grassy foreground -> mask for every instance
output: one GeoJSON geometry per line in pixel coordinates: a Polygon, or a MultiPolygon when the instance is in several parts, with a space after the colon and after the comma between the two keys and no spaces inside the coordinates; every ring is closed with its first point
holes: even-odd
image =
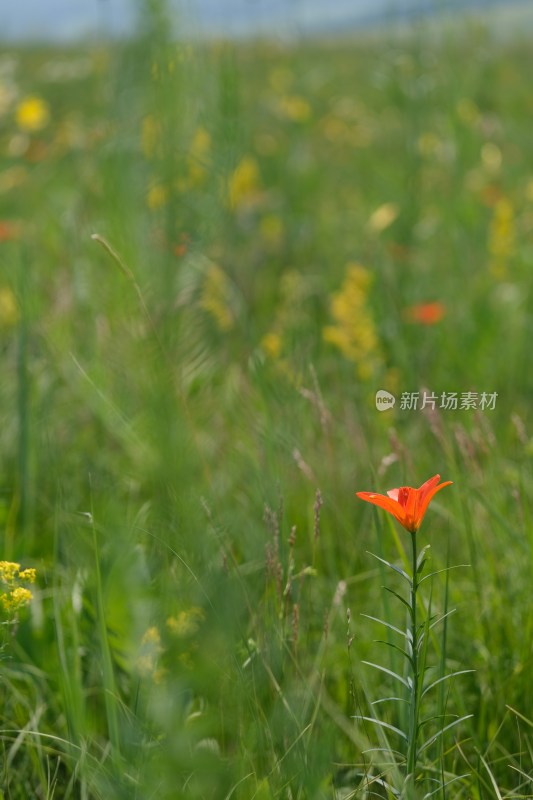
{"type": "Polygon", "coordinates": [[[203,45],[173,42],[163,11],[151,3],[133,43],[67,50],[32,48],[0,51],[0,507],[3,559],[38,572],[29,606],[14,609],[13,586],[5,581],[0,670],[0,798],[271,800],[433,797],[469,800],[533,797],[533,663],[531,471],[533,200],[532,49],[524,42],[501,43],[480,26],[295,44],[203,45]],[[406,609],[382,584],[401,595],[403,579],[366,551],[407,571],[410,539],[390,518],[355,498],[355,492],[418,485],[437,473],[454,483],[431,504],[419,534],[419,548],[431,543],[429,572],[438,572],[420,588],[419,616],[450,614],[426,635],[428,676],[475,669],[439,685],[427,705],[416,781],[406,786],[401,735],[360,717],[372,717],[403,730],[402,700],[372,704],[396,694],[404,657],[393,647],[395,632],[361,614],[404,627],[406,609]],[[379,412],[374,398],[380,389],[396,396],[395,407],[379,412]]]}

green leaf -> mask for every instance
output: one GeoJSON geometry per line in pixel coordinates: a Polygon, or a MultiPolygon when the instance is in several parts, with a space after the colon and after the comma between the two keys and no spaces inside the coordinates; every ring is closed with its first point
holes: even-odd
{"type": "Polygon", "coordinates": [[[369,551],[365,551],[370,555],[390,568],[395,571],[403,577],[411,586],[412,582],[411,577],[401,568],[380,557],[369,551]]]}
{"type": "Polygon", "coordinates": [[[403,684],[406,688],[410,688],[408,681],[401,676],[394,672],[382,666],[376,664],[372,662],[364,661],[360,662],[368,665],[391,676],[395,678],[403,684]]]}
{"type": "Polygon", "coordinates": [[[533,721],[529,719],[512,707],[510,705],[506,704],[506,708],[531,727],[533,728],[533,721]]]}
{"type": "Polygon", "coordinates": [[[367,755],[365,754],[377,752],[385,753],[389,755],[397,756],[405,763],[405,755],[398,751],[390,747],[376,747],[374,748],[369,748],[362,751],[362,754],[367,755]]]}
{"type": "Polygon", "coordinates": [[[489,775],[489,777],[495,791],[496,796],[499,800],[503,800],[501,793],[499,789],[495,778],[487,762],[483,756],[479,754],[481,761],[483,764],[489,775]]]}
{"type": "Polygon", "coordinates": [[[370,717],[364,716],[355,716],[352,718],[362,721],[367,721],[392,731],[396,733],[406,741],[409,740],[407,736],[404,732],[392,725],[383,721],[375,719],[370,717]]]}
{"type": "Polygon", "coordinates": [[[427,560],[426,555],[431,546],[430,543],[423,548],[418,556],[416,564],[416,573],[417,575],[421,573],[425,564],[427,560]]]}
{"type": "Polygon", "coordinates": [[[437,619],[431,623],[430,628],[431,629],[437,625],[445,619],[451,615],[456,612],[456,609],[454,608],[442,615],[437,619]]]}
{"type": "Polygon", "coordinates": [[[381,643],[394,649],[401,653],[408,661],[414,668],[414,663],[411,655],[393,643],[383,640],[373,640],[377,643],[381,643]]]}
{"type": "Polygon", "coordinates": [[[393,701],[408,703],[409,702],[406,698],[402,698],[394,696],[389,696],[391,697],[382,698],[372,702],[371,705],[376,705],[384,702],[393,701]]]}
{"type": "MultiPolygon", "coordinates": [[[[390,784],[382,778],[378,776],[365,776],[365,785],[369,788],[372,784],[376,784],[381,787],[382,787],[388,792],[388,796],[391,796],[395,798],[401,799],[401,793],[397,790],[390,784]]],[[[384,797],[381,793],[379,795],[373,791],[369,792],[367,797],[384,797]]]]}
{"type": "Polygon", "coordinates": [[[419,654],[418,666],[419,676],[421,676],[418,685],[418,700],[422,697],[421,693],[422,689],[423,676],[426,670],[428,645],[429,639],[429,621],[431,616],[432,598],[432,586],[431,584],[426,618],[425,619],[420,634],[415,637],[415,645],[419,654]]]}
{"type": "Polygon", "coordinates": [[[469,714],[455,720],[443,728],[421,745],[422,746],[418,749],[417,756],[418,756],[428,747],[444,734],[444,733],[467,719],[471,718],[475,715],[469,714]]]}
{"type": "Polygon", "coordinates": [[[435,571],[425,576],[420,580],[418,586],[426,580],[436,575],[447,572],[453,569],[464,567],[470,567],[470,564],[458,564],[435,571]]]}
{"type": "Polygon", "coordinates": [[[462,674],[471,673],[477,671],[473,669],[467,669],[454,672],[444,676],[436,680],[430,684],[423,690],[421,695],[422,697],[433,688],[439,684],[447,680],[462,674]]]}
{"type": "Polygon", "coordinates": [[[438,792],[447,787],[456,781],[466,778],[471,778],[470,773],[466,773],[458,776],[455,776],[448,781],[444,783],[439,785],[436,789],[431,792],[425,794],[422,800],[426,800],[434,795],[438,792]]]}
{"type": "Polygon", "coordinates": [[[362,613],[361,616],[362,616],[373,621],[375,621],[383,625],[394,632],[399,634],[405,638],[406,637],[406,633],[400,629],[396,627],[385,621],[370,615],[362,613]]]}
{"type": "Polygon", "coordinates": [[[410,610],[410,605],[408,601],[395,591],[385,586],[381,586],[384,590],[389,592],[399,599],[402,603],[404,605],[410,610]]]}

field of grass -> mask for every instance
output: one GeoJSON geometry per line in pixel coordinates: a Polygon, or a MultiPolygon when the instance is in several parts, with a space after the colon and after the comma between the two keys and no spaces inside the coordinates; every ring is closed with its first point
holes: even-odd
{"type": "Polygon", "coordinates": [[[533,110],[531,45],[524,40],[502,42],[478,23],[297,43],[175,43],[160,4],[148,3],[135,41],[83,47],[0,48],[0,519],[3,561],[0,565],[3,643],[0,655],[0,799],[300,800],[434,797],[465,800],[533,798],[532,430],[533,110]],[[405,630],[407,610],[388,588],[404,597],[404,578],[369,553],[409,572],[410,536],[390,516],[355,497],[355,492],[419,485],[436,473],[453,482],[432,503],[416,540],[432,554],[418,598],[419,619],[455,611],[424,634],[428,682],[455,671],[474,670],[440,683],[423,701],[416,780],[406,782],[404,698],[371,705],[408,689],[408,662],[396,648],[396,632],[364,614],[405,630]],[[383,412],[375,408],[378,389],[393,393],[397,404],[383,412]]]}

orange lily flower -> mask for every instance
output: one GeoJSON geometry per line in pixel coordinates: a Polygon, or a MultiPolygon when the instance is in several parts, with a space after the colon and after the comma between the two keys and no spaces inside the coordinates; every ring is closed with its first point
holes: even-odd
{"type": "Polygon", "coordinates": [[[416,533],[424,517],[430,502],[436,493],[453,482],[447,481],[439,484],[440,475],[436,475],[424,483],[420,488],[404,487],[393,489],[387,492],[387,496],[369,492],[358,492],[357,496],[366,501],[383,508],[394,516],[403,527],[412,533],[416,533]]]}
{"type": "Polygon", "coordinates": [[[441,321],[444,317],[446,313],[446,308],[443,303],[436,301],[434,302],[426,303],[414,305],[404,309],[404,316],[407,321],[427,325],[432,325],[441,321]]]}

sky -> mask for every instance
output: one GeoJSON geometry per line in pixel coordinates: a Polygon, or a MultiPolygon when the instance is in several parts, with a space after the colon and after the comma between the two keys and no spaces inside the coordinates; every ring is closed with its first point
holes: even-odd
{"type": "MultiPolygon", "coordinates": [[[[414,0],[170,0],[175,7],[180,6],[193,29],[211,34],[244,35],[251,33],[292,33],[341,28],[347,25],[355,27],[383,19],[396,19],[415,10],[429,11],[444,7],[456,9],[466,6],[485,8],[495,5],[521,5],[519,0],[414,0]]],[[[98,36],[104,33],[122,34],[131,29],[137,0],[4,0],[0,5],[0,40],[45,39],[60,41],[71,41],[86,35],[98,36]]]]}

